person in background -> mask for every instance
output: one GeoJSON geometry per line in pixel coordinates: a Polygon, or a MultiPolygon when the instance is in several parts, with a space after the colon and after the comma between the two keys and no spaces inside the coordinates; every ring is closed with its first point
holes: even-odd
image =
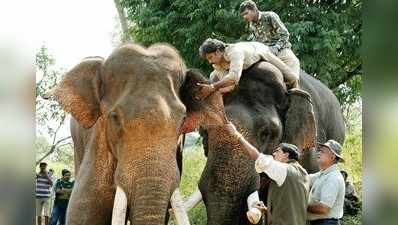
{"type": "Polygon", "coordinates": [[[44,223],[45,225],[49,225],[49,201],[51,194],[51,188],[53,184],[53,183],[47,171],[47,163],[43,162],[42,161],[39,165],[40,171],[36,175],[36,211],[37,223],[38,225],[42,225],[42,216],[44,216],[44,223]]]}
{"type": "Polygon", "coordinates": [[[48,172],[49,176],[53,183],[52,187],[51,188],[51,194],[49,200],[49,215],[51,215],[53,207],[53,205],[55,197],[55,186],[57,179],[57,178],[54,173],[54,171],[51,167],[48,172]]]}
{"type": "Polygon", "coordinates": [[[310,225],[339,225],[344,212],[343,208],[344,204],[345,186],[343,177],[337,168],[337,163],[344,162],[344,160],[341,155],[341,146],[336,140],[329,140],[325,143],[319,143],[319,148],[317,161],[320,169],[320,171],[314,174],[310,174],[310,192],[308,208],[307,208],[310,225]]]}
{"type": "Polygon", "coordinates": [[[360,209],[361,205],[360,200],[355,190],[355,188],[353,184],[349,181],[347,172],[343,170],[340,171],[343,176],[345,183],[345,190],[344,209],[344,213],[346,214],[353,215],[357,215],[360,209]]]}
{"type": "Polygon", "coordinates": [[[58,179],[55,186],[56,198],[55,196],[54,206],[52,211],[51,220],[51,224],[49,225],[57,225],[58,220],[59,221],[59,225],[64,225],[65,223],[65,217],[67,208],[71,194],[74,185],[74,181],[70,181],[71,177],[71,173],[68,169],[63,169],[62,172],[62,178],[58,179]]]}

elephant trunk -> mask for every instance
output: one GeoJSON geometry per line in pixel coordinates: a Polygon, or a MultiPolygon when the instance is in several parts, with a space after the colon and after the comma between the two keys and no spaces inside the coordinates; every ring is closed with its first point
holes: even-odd
{"type": "Polygon", "coordinates": [[[207,216],[207,225],[218,225],[223,224],[236,225],[241,224],[241,215],[245,215],[243,209],[241,212],[241,208],[244,207],[244,201],[238,202],[233,201],[230,199],[221,198],[221,199],[210,201],[210,200],[206,202],[207,216]]]}
{"type": "Polygon", "coordinates": [[[127,197],[125,192],[118,186],[117,185],[115,196],[113,209],[112,216],[112,225],[125,225],[126,214],[127,210],[127,197]]]}
{"type": "Polygon", "coordinates": [[[163,177],[154,176],[150,177],[143,177],[137,180],[135,191],[130,202],[130,213],[129,217],[133,225],[146,225],[150,224],[157,225],[162,225],[165,223],[167,210],[169,202],[171,195],[171,189],[175,189],[171,182],[172,178],[168,177],[163,177]]]}
{"type": "Polygon", "coordinates": [[[127,143],[118,149],[117,160],[117,166],[114,174],[115,184],[126,192],[127,198],[127,217],[133,225],[165,225],[166,215],[172,192],[177,188],[179,176],[179,172],[177,167],[176,154],[176,142],[170,142],[168,138],[164,138],[153,144],[149,141],[145,142],[139,142],[134,138],[135,143],[127,143]]]}

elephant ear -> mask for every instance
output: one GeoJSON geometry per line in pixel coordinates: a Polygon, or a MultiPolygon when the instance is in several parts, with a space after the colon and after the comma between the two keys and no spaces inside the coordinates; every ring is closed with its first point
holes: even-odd
{"type": "Polygon", "coordinates": [[[283,142],[295,144],[297,147],[303,151],[309,150],[315,147],[316,135],[316,129],[315,117],[312,103],[310,94],[302,90],[298,89],[292,89],[288,91],[288,96],[290,104],[285,116],[285,122],[283,138],[283,142]]]}
{"type": "Polygon", "coordinates": [[[186,133],[191,132],[199,126],[200,122],[200,118],[199,113],[203,108],[203,101],[197,100],[197,96],[201,88],[196,83],[209,83],[209,81],[203,76],[199,70],[194,69],[190,69],[186,71],[184,82],[180,89],[180,95],[182,103],[186,106],[187,114],[180,129],[182,133],[186,133]]]}
{"type": "Polygon", "coordinates": [[[53,97],[58,101],[65,111],[69,112],[84,128],[89,128],[93,126],[97,120],[100,114],[100,88],[101,84],[100,79],[100,72],[103,61],[103,58],[99,57],[88,57],[81,62],[65,74],[60,84],[44,96],[47,98],[53,97]]]}

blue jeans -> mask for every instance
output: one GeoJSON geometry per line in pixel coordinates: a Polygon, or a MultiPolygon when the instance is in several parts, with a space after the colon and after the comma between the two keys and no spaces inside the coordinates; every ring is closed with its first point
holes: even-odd
{"type": "Polygon", "coordinates": [[[59,221],[59,225],[65,225],[65,217],[67,208],[67,204],[65,204],[55,203],[53,209],[51,217],[51,220],[50,225],[57,225],[58,219],[59,221]]]}
{"type": "Polygon", "coordinates": [[[316,220],[310,221],[310,225],[340,225],[340,221],[337,219],[320,219],[316,220]]]}

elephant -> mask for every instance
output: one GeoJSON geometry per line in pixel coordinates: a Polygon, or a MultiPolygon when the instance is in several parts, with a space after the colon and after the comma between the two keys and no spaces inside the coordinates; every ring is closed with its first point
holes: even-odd
{"type": "MultiPolygon", "coordinates": [[[[254,169],[254,161],[251,160],[239,150],[240,146],[231,136],[225,133],[223,114],[231,121],[248,141],[264,154],[271,154],[277,145],[282,142],[292,143],[298,146],[301,151],[300,162],[308,172],[312,173],[318,170],[315,158],[316,141],[323,142],[329,139],[333,139],[341,143],[344,143],[345,128],[339,102],[331,90],[319,81],[302,71],[299,82],[300,90],[295,89],[287,91],[280,71],[274,66],[267,62],[260,62],[244,71],[237,87],[231,92],[219,98],[215,93],[199,104],[194,98],[187,98],[201,91],[199,87],[185,89],[195,93],[188,94],[183,100],[185,105],[189,105],[185,125],[189,124],[189,128],[185,127],[187,131],[200,127],[207,162],[198,184],[207,211],[208,225],[215,225],[220,224],[227,225],[250,224],[246,216],[247,207],[246,199],[253,192],[259,189],[260,197],[265,202],[269,180],[265,174],[258,175],[254,169]],[[204,120],[210,114],[219,119],[213,118],[211,122],[204,120]],[[208,125],[213,122],[213,126],[208,125]]],[[[186,75],[192,78],[191,83],[210,83],[199,71],[194,75],[186,75]]]]}
{"type": "Polygon", "coordinates": [[[172,193],[179,185],[181,169],[181,154],[178,150],[178,142],[187,107],[181,101],[180,90],[184,82],[187,69],[177,50],[166,44],[154,44],[147,48],[133,44],[124,44],[113,51],[107,59],[100,57],[87,57],[65,74],[60,84],[46,96],[58,101],[64,110],[71,113],[71,132],[74,143],[76,180],[67,211],[66,224],[71,225],[91,224],[95,225],[124,224],[127,218],[133,225],[148,224],[159,225],[167,222],[167,211],[172,193]]]}

